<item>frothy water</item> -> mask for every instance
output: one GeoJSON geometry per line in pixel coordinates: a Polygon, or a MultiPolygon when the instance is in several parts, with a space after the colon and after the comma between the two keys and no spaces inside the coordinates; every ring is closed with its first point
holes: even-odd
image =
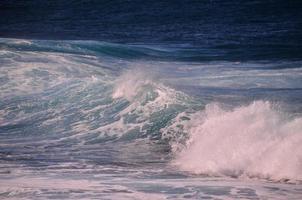
{"type": "Polygon", "coordinates": [[[182,51],[171,47],[157,47],[145,45],[122,45],[90,41],[50,41],[1,39],[0,65],[0,197],[15,199],[61,199],[65,198],[76,199],[203,199],[301,199],[302,193],[302,150],[300,146],[302,141],[301,70],[299,61],[268,63],[212,62],[180,61],[182,58],[171,60],[170,52],[182,51]]]}
{"type": "Polygon", "coordinates": [[[273,108],[274,107],[269,101],[257,101],[245,106],[237,107],[231,110],[225,110],[214,104],[207,104],[205,110],[194,114],[186,126],[186,131],[190,134],[190,138],[186,147],[177,157],[174,163],[181,168],[190,172],[218,176],[224,175],[234,177],[262,178],[280,181],[285,180],[302,180],[301,173],[302,175],[302,150],[300,147],[302,140],[302,118],[291,118],[285,114],[273,108]]]}

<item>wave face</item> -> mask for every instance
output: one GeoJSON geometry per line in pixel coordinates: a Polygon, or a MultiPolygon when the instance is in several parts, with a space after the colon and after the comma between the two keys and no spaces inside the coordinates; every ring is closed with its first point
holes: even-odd
{"type": "Polygon", "coordinates": [[[249,199],[265,198],[298,199],[302,196],[301,190],[302,170],[302,117],[302,70],[300,61],[258,61],[248,62],[216,61],[198,58],[200,49],[188,50],[178,46],[137,44],[133,45],[87,41],[24,40],[1,38],[0,43],[0,176],[5,182],[0,181],[0,196],[18,199],[35,197],[43,199],[50,198],[88,199],[92,198],[117,199],[178,199],[193,198],[234,199],[238,198],[249,199]],[[290,185],[285,182],[296,183],[290,185]]]}

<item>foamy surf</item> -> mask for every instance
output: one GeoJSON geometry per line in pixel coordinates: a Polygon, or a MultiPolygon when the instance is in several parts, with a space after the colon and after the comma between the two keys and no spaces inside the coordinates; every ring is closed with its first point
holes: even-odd
{"type": "Polygon", "coordinates": [[[0,194],[0,198],[23,199],[66,199],[89,199],[93,198],[116,199],[301,199],[302,194],[301,185],[301,117],[302,110],[300,102],[301,68],[290,67],[299,63],[285,63],[281,69],[272,68],[282,64],[276,63],[204,62],[203,63],[170,61],[171,57],[158,61],[149,58],[164,57],[179,51],[167,46],[168,51],[148,45],[138,45],[116,44],[93,41],[24,41],[0,39],[1,50],[0,59],[0,181],[0,194]]]}
{"type": "Polygon", "coordinates": [[[274,108],[273,104],[267,101],[257,101],[245,106],[237,107],[231,110],[226,110],[215,104],[207,105],[204,111],[198,112],[191,116],[191,120],[186,125],[185,130],[189,133],[190,138],[187,142],[187,146],[179,153],[173,163],[177,165],[180,169],[188,171],[192,173],[219,176],[223,176],[271,179],[277,181],[302,181],[302,151],[301,147],[302,137],[302,118],[293,118],[281,112],[274,108]]]}

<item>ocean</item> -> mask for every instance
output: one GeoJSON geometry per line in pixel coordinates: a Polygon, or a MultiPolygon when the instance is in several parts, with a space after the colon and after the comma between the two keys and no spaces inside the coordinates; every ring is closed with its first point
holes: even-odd
{"type": "Polygon", "coordinates": [[[211,0],[155,1],[122,0],[110,1],[82,0],[75,1],[5,0],[0,2],[0,199],[174,199],[302,199],[302,11],[302,3],[298,1],[234,1],[211,0]]]}

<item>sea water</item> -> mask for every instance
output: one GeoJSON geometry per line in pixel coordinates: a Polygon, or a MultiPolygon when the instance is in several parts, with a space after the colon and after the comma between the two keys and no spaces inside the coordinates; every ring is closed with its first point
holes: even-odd
{"type": "Polygon", "coordinates": [[[61,1],[40,1],[18,2],[0,2],[1,13],[0,40],[0,198],[9,199],[295,199],[302,199],[302,71],[301,38],[299,2],[286,3],[279,1],[266,3],[255,1],[248,2],[198,1],[158,1],[142,3],[137,1],[108,3],[78,1],[68,4],[61,1]]]}

